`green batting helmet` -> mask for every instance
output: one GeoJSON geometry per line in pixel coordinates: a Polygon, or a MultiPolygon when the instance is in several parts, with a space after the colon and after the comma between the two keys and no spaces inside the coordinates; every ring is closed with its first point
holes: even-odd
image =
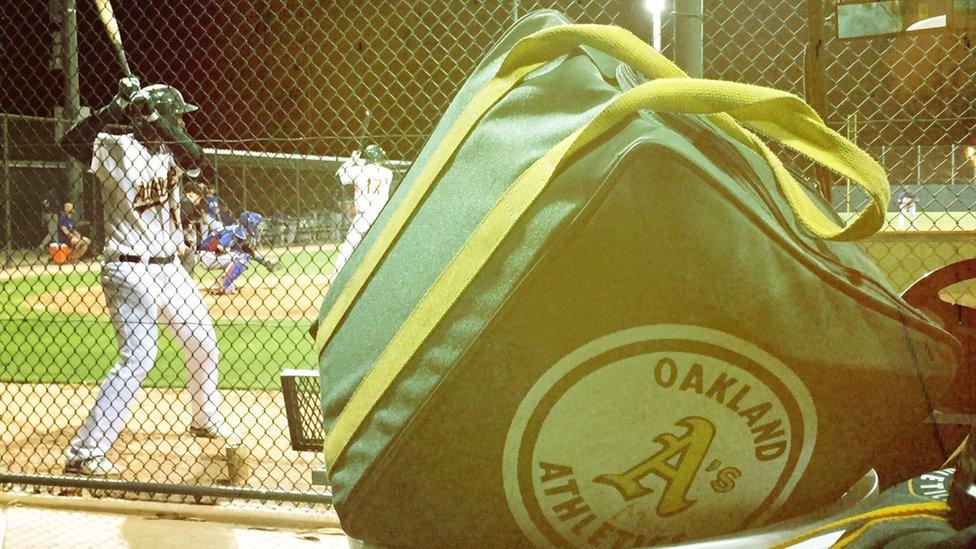
{"type": "Polygon", "coordinates": [[[366,147],[363,153],[363,157],[367,162],[379,164],[387,162],[388,158],[384,150],[378,144],[371,144],[366,147]]]}
{"type": "Polygon", "coordinates": [[[181,93],[172,86],[160,84],[155,84],[142,88],[133,99],[133,103],[141,99],[145,100],[155,113],[162,117],[170,118],[198,110],[198,106],[186,103],[181,93]]]}

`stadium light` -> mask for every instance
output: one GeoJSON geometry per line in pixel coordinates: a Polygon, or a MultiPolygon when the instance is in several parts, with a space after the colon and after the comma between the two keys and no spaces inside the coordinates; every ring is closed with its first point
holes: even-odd
{"type": "Polygon", "coordinates": [[[666,7],[666,0],[644,0],[644,8],[650,13],[652,22],[652,46],[658,51],[662,50],[661,39],[662,15],[666,7]]]}
{"type": "Polygon", "coordinates": [[[652,13],[663,13],[666,4],[665,0],[645,0],[644,4],[648,12],[652,13]]]}

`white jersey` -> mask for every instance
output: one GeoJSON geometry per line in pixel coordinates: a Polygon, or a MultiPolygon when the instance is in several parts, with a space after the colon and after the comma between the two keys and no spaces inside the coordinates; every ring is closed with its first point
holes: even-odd
{"type": "Polygon", "coordinates": [[[105,256],[108,261],[120,255],[131,255],[143,257],[162,257],[175,254],[183,238],[177,219],[179,208],[178,167],[171,153],[167,150],[153,154],[130,134],[116,135],[100,133],[95,141],[91,169],[101,184],[101,196],[104,209],[105,256]]]}
{"type": "Polygon", "coordinates": [[[392,171],[385,167],[374,164],[367,164],[359,159],[351,158],[340,167],[336,174],[343,185],[354,185],[355,196],[354,203],[357,212],[377,212],[382,209],[388,199],[393,177],[392,171]]]}
{"type": "Polygon", "coordinates": [[[392,170],[376,164],[367,164],[354,153],[353,157],[346,161],[337,171],[337,175],[343,185],[354,185],[356,214],[351,224],[345,240],[338,248],[338,255],[335,260],[337,273],[341,270],[364,235],[379,216],[388,199],[393,177],[392,170]]]}

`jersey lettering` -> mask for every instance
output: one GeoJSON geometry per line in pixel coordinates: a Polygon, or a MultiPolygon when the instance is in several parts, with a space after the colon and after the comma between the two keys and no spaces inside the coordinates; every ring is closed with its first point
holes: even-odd
{"type": "Polygon", "coordinates": [[[165,177],[156,177],[139,183],[133,203],[134,210],[141,212],[150,207],[163,205],[169,198],[171,193],[176,186],[178,177],[177,172],[175,167],[171,167],[165,177]]]}

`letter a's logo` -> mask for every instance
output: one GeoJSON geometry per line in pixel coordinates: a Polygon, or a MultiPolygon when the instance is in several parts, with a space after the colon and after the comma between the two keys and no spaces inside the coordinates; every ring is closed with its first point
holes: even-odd
{"type": "Polygon", "coordinates": [[[676,422],[677,426],[685,428],[685,433],[680,437],[666,432],[655,437],[653,441],[663,446],[660,450],[632,468],[620,474],[606,474],[596,477],[593,481],[617,488],[624,500],[629,501],[650,494],[654,491],[642,485],[640,481],[650,474],[654,474],[665,481],[665,487],[656,509],[657,514],[662,517],[672,516],[686,510],[696,502],[685,498],[715,435],[715,428],[712,423],[702,417],[686,417],[676,422]]]}

